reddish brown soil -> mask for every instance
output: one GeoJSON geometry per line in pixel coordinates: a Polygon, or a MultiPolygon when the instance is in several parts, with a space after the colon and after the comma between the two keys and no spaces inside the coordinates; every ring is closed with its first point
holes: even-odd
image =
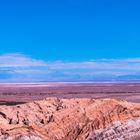
{"type": "Polygon", "coordinates": [[[49,85],[15,85],[9,85],[1,84],[0,87],[0,104],[2,105],[4,104],[9,105],[13,105],[30,101],[43,99],[47,97],[51,97],[68,98],[96,98],[94,99],[103,98],[111,98],[122,99],[133,102],[140,102],[140,84],[138,83],[123,83],[119,84],[62,84],[58,85],[56,84],[52,86],[51,84],[49,85]]]}
{"type": "Polygon", "coordinates": [[[140,140],[140,104],[125,102],[127,101],[123,101],[111,99],[99,99],[97,100],[85,98],[81,99],[68,99],[50,98],[46,99],[32,102],[20,105],[12,106],[0,106],[0,140],[140,140]]]}

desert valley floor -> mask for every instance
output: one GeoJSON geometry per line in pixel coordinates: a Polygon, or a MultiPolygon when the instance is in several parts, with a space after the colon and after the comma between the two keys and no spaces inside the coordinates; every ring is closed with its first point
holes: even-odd
{"type": "Polygon", "coordinates": [[[112,98],[130,101],[131,102],[135,102],[139,103],[140,101],[140,83],[105,83],[101,84],[97,83],[78,83],[74,84],[60,83],[50,83],[48,84],[0,84],[0,104],[13,104],[23,103],[36,100],[40,100],[49,97],[68,98],[92,98],[96,99],[103,98],[112,98]]]}

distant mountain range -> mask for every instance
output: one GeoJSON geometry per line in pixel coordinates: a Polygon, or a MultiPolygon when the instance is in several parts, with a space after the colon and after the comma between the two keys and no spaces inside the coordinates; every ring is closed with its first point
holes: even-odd
{"type": "Polygon", "coordinates": [[[80,74],[65,73],[57,71],[49,73],[39,74],[29,74],[31,75],[24,73],[26,74],[21,73],[17,73],[13,71],[9,70],[0,70],[0,82],[37,82],[41,81],[46,82],[70,82],[87,81],[119,81],[136,81],[140,80],[140,75],[124,75],[120,76],[110,75],[93,75],[83,74],[83,75],[79,73],[80,74]]]}

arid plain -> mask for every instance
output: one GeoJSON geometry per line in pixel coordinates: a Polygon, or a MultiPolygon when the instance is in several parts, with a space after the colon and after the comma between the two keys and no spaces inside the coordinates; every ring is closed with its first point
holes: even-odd
{"type": "Polygon", "coordinates": [[[4,104],[10,102],[14,104],[14,102],[17,103],[22,103],[36,100],[40,100],[49,97],[68,98],[92,98],[96,99],[107,98],[111,98],[125,100],[132,102],[136,102],[139,103],[140,101],[140,83],[49,83],[43,84],[45,83],[41,84],[0,84],[0,104],[4,104]]]}

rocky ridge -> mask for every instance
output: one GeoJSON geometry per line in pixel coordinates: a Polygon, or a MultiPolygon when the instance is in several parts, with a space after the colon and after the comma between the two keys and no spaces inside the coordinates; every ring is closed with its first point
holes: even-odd
{"type": "Polygon", "coordinates": [[[40,101],[36,101],[20,105],[12,106],[0,106],[0,140],[123,140],[128,139],[133,140],[140,139],[140,104],[131,103],[124,101],[112,99],[101,99],[96,100],[92,99],[64,99],[52,98],[48,98],[40,101]]]}

